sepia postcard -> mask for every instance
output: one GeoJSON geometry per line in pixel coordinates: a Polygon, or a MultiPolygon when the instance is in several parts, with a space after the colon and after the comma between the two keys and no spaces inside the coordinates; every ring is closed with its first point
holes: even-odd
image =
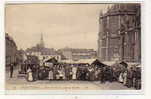
{"type": "Polygon", "coordinates": [[[46,90],[48,94],[61,94],[66,92],[72,94],[76,93],[79,94],[83,94],[107,92],[110,94],[123,92],[131,94],[131,92],[137,92],[142,91],[143,87],[142,81],[142,77],[141,50],[141,3],[114,3],[109,3],[5,3],[5,42],[6,46],[5,63],[5,88],[6,92],[20,92],[24,93],[30,90],[29,95],[37,91],[41,92],[46,90]]]}

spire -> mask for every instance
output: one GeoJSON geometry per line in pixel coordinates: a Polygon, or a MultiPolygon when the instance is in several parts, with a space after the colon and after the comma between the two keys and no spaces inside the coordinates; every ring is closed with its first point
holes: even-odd
{"type": "Polygon", "coordinates": [[[40,45],[40,47],[44,47],[43,35],[41,32],[41,34],[40,45]]]}

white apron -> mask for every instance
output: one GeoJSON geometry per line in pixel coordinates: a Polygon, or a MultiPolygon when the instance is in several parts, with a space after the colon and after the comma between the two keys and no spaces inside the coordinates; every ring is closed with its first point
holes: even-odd
{"type": "Polygon", "coordinates": [[[123,79],[124,81],[123,77],[123,73],[120,73],[119,80],[119,82],[123,83],[123,79]]]}
{"type": "Polygon", "coordinates": [[[49,74],[48,79],[51,80],[53,79],[53,72],[51,71],[49,71],[49,74]]]}
{"type": "Polygon", "coordinates": [[[123,76],[124,80],[123,79],[123,84],[126,85],[127,81],[127,72],[124,72],[123,76]]]}
{"type": "Polygon", "coordinates": [[[27,80],[29,81],[33,81],[33,77],[31,69],[28,69],[27,72],[27,80]]]}
{"type": "Polygon", "coordinates": [[[74,67],[72,69],[73,76],[72,74],[72,79],[76,79],[76,75],[77,69],[78,68],[74,67]]]}

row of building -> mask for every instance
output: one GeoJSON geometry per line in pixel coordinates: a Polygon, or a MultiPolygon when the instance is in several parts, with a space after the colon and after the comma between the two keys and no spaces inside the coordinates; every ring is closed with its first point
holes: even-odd
{"type": "Polygon", "coordinates": [[[96,58],[97,54],[96,51],[95,51],[92,49],[80,49],[66,48],[62,48],[64,49],[59,49],[58,52],[62,53],[63,57],[64,55],[66,59],[71,59],[77,61],[75,60],[84,59],[92,59],[96,58]]]}
{"type": "Polygon", "coordinates": [[[36,47],[28,48],[26,51],[27,55],[34,55],[38,57],[39,57],[40,60],[45,60],[49,59],[53,57],[59,61],[64,60],[74,60],[74,61],[82,59],[89,59],[96,58],[97,54],[95,53],[97,52],[92,49],[82,49],[78,48],[80,49],[70,48],[64,48],[56,50],[52,48],[46,48],[44,44],[43,36],[41,35],[40,43],[35,46],[36,47]]]}
{"type": "Polygon", "coordinates": [[[8,34],[7,32],[5,37],[6,45],[6,66],[10,64],[11,63],[16,63],[17,59],[17,48],[16,44],[13,39],[13,38],[8,35],[8,34]]]}
{"type": "Polygon", "coordinates": [[[37,58],[41,61],[45,61],[49,59],[54,58],[59,61],[66,60],[71,60],[76,61],[82,59],[89,59],[96,58],[97,54],[95,53],[97,52],[92,49],[78,49],[68,48],[64,48],[57,50],[56,50],[52,48],[46,48],[44,42],[42,34],[41,36],[40,43],[35,46],[31,47],[32,48],[28,48],[25,50],[18,50],[16,44],[12,38],[6,33],[6,64],[15,63],[19,63],[17,62],[21,63],[28,58],[26,57],[29,56],[34,56],[39,57],[37,58]]]}
{"type": "Polygon", "coordinates": [[[6,61],[5,59],[6,63],[6,66],[9,66],[11,64],[15,64],[19,63],[23,61],[23,54],[26,52],[23,50],[18,50],[17,46],[13,38],[7,33],[5,35],[5,46],[6,44],[5,51],[5,55],[6,53],[5,57],[6,61]]]}
{"type": "Polygon", "coordinates": [[[98,58],[103,61],[107,61],[122,60],[129,62],[140,62],[141,60],[141,12],[141,5],[136,3],[134,4],[125,4],[120,3],[122,4],[114,4],[110,7],[108,9],[106,13],[100,13],[99,21],[99,25],[98,44],[98,58]]]}

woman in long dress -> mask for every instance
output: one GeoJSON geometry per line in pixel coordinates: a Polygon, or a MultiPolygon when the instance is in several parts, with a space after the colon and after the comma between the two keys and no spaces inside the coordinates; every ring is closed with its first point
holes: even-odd
{"type": "Polygon", "coordinates": [[[123,78],[123,72],[121,72],[119,76],[119,82],[122,83],[123,83],[124,79],[123,78]]]}
{"type": "Polygon", "coordinates": [[[27,81],[29,81],[29,82],[33,81],[33,79],[32,70],[29,68],[28,67],[27,74],[27,81]]]}
{"type": "Polygon", "coordinates": [[[49,72],[48,80],[49,78],[49,80],[53,80],[53,73],[52,68],[49,72]]]}
{"type": "Polygon", "coordinates": [[[127,81],[127,71],[125,71],[123,75],[123,83],[126,87],[127,81]]]}
{"type": "Polygon", "coordinates": [[[75,80],[76,80],[77,69],[78,68],[74,67],[72,69],[73,76],[72,74],[72,79],[75,80]]]}

